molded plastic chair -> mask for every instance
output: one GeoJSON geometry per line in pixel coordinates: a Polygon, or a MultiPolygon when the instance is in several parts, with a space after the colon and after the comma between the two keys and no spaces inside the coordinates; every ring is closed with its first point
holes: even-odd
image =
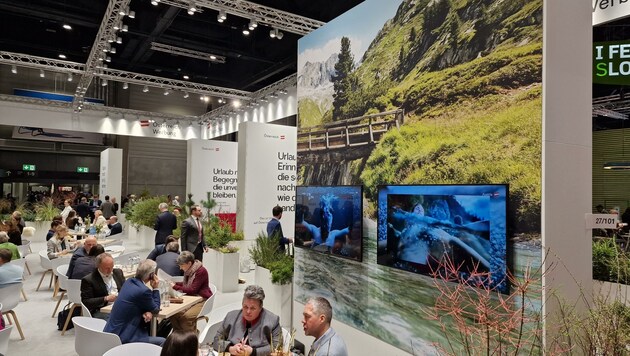
{"type": "Polygon", "coordinates": [[[219,322],[212,324],[208,323],[203,330],[199,335],[199,344],[212,344],[214,339],[214,337],[217,333],[222,323],[223,322],[219,322]]]}
{"type": "Polygon", "coordinates": [[[62,290],[52,315],[52,319],[56,316],[59,306],[66,293],[68,286],[68,278],[66,275],[69,265],[61,265],[57,267],[57,271],[58,281],[59,286],[62,290]]]}
{"type": "Polygon", "coordinates": [[[52,271],[55,277],[55,281],[53,293],[53,298],[57,297],[56,296],[59,291],[59,277],[57,267],[65,265],[69,265],[71,258],[70,256],[66,257],[61,257],[51,260],[52,267],[52,271]]]}
{"type": "Polygon", "coordinates": [[[0,354],[3,355],[8,355],[8,348],[10,335],[13,329],[13,325],[8,325],[2,330],[0,330],[0,354]]]}
{"type": "MultiPolygon", "coordinates": [[[[22,279],[24,280],[25,278],[25,264],[26,260],[24,259],[18,259],[14,260],[10,260],[12,261],[10,263],[21,266],[23,269],[22,279]]],[[[21,293],[24,299],[24,301],[27,301],[28,300],[24,290],[24,288],[22,288],[21,293]]]]}
{"type": "Polygon", "coordinates": [[[148,343],[143,343],[139,342],[137,343],[129,343],[118,346],[113,348],[106,352],[103,356],[126,356],[131,355],[154,356],[159,356],[161,353],[162,347],[148,343]]]}
{"type": "Polygon", "coordinates": [[[286,329],[283,326],[282,330],[283,350],[285,352],[291,351],[290,350],[292,345],[291,344],[291,335],[290,331],[286,329]]]}
{"type": "Polygon", "coordinates": [[[182,282],[183,280],[183,276],[172,276],[165,272],[161,269],[158,268],[158,278],[161,280],[167,280],[175,282],[182,282]]]}
{"type": "Polygon", "coordinates": [[[25,262],[25,266],[27,270],[29,275],[31,275],[31,273],[30,269],[26,260],[26,256],[32,252],[31,249],[30,244],[31,246],[31,241],[27,241],[26,244],[24,240],[23,239],[23,244],[19,246],[17,246],[18,250],[19,251],[22,258],[25,262]]]}
{"type": "Polygon", "coordinates": [[[72,320],[75,327],[75,350],[79,356],[101,356],[109,350],[117,346],[123,345],[118,335],[110,333],[103,332],[106,323],[107,322],[101,319],[84,317],[73,317],[72,320]]]}
{"type": "Polygon", "coordinates": [[[23,287],[23,283],[19,283],[11,284],[0,289],[0,302],[3,307],[2,311],[5,316],[6,314],[8,322],[11,324],[15,323],[22,340],[25,338],[16,314],[13,310],[18,304],[20,299],[20,291],[23,287]],[[12,318],[8,317],[11,316],[12,318]]]}
{"type": "Polygon", "coordinates": [[[68,316],[64,324],[61,334],[63,336],[72,317],[73,313],[76,308],[82,308],[81,293],[81,280],[73,279],[67,279],[66,284],[67,282],[67,287],[68,299],[70,303],[73,303],[70,308],[68,316]]]}
{"type": "Polygon", "coordinates": [[[209,286],[212,292],[212,296],[206,300],[204,304],[197,317],[197,321],[202,320],[200,319],[205,319],[206,323],[209,321],[209,316],[212,311],[215,297],[217,293],[217,288],[215,284],[209,283],[209,286]]]}
{"type": "Polygon", "coordinates": [[[91,312],[89,310],[84,304],[85,303],[81,303],[82,311],[82,316],[92,318],[91,312]]]}
{"type": "Polygon", "coordinates": [[[45,270],[41,278],[37,287],[36,291],[38,291],[47,273],[49,272],[51,273],[51,277],[49,285],[49,288],[51,288],[54,275],[53,276],[52,269],[52,263],[50,259],[48,258],[47,254],[47,250],[43,250],[39,252],[40,260],[41,267],[45,270]]]}

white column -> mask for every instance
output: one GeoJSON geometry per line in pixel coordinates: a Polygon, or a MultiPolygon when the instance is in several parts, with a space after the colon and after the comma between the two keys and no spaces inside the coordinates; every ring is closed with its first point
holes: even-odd
{"type": "Polygon", "coordinates": [[[122,198],[121,196],[122,192],[122,177],[123,149],[111,148],[101,151],[99,188],[100,197],[104,198],[105,194],[111,197],[116,197],[117,201],[120,202],[122,198]]]}

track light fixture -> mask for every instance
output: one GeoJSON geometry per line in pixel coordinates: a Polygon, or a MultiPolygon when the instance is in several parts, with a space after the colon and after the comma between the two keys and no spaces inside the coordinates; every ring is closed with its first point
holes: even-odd
{"type": "Polygon", "coordinates": [[[189,93],[188,92],[184,92],[183,98],[188,98],[189,97],[189,93]]]}
{"type": "Polygon", "coordinates": [[[13,74],[17,74],[17,69],[16,65],[12,65],[11,67],[11,71],[13,74]]]}
{"type": "Polygon", "coordinates": [[[40,74],[38,75],[42,78],[46,77],[45,76],[45,74],[44,70],[40,69],[40,74]]]}
{"type": "Polygon", "coordinates": [[[149,91],[149,89],[147,85],[144,86],[142,91],[145,93],[149,91]]]}
{"type": "Polygon", "coordinates": [[[166,96],[170,94],[170,90],[169,89],[165,89],[164,93],[162,94],[166,96]]]}
{"type": "Polygon", "coordinates": [[[247,27],[243,27],[242,31],[243,35],[248,36],[250,33],[250,29],[247,27]]]}
{"type": "Polygon", "coordinates": [[[217,21],[221,23],[227,19],[227,15],[225,11],[224,10],[220,10],[218,15],[217,16],[217,21]]]}
{"type": "Polygon", "coordinates": [[[187,75],[183,75],[183,79],[185,80],[189,80],[191,78],[187,75]]]}
{"type": "Polygon", "coordinates": [[[111,49],[111,45],[107,44],[108,45],[103,46],[102,51],[105,52],[109,52],[111,49]]]}
{"type": "Polygon", "coordinates": [[[108,38],[107,37],[107,42],[109,43],[113,43],[115,40],[113,36],[112,36],[108,38]]]}
{"type": "Polygon", "coordinates": [[[255,19],[251,19],[248,26],[249,30],[253,30],[252,31],[256,28],[257,28],[258,25],[256,20],[255,19]]]}
{"type": "Polygon", "coordinates": [[[272,38],[282,39],[283,37],[283,33],[279,30],[276,28],[272,28],[272,30],[270,30],[269,36],[272,38]]]}
{"type": "Polygon", "coordinates": [[[128,25],[123,25],[121,29],[122,32],[128,32],[128,25]]]}
{"type": "Polygon", "coordinates": [[[111,57],[109,56],[108,55],[105,59],[106,62],[111,62],[111,57]]]}
{"type": "Polygon", "coordinates": [[[61,26],[66,30],[72,30],[72,26],[66,23],[61,26]]]}
{"type": "Polygon", "coordinates": [[[122,21],[119,21],[114,24],[113,29],[118,31],[119,30],[121,29],[122,25],[122,21]]]}
{"type": "Polygon", "coordinates": [[[125,84],[124,82],[122,88],[126,90],[127,88],[128,90],[128,83],[125,82],[125,84]]]}
{"type": "Polygon", "coordinates": [[[108,84],[107,80],[102,80],[101,85],[104,87],[108,85],[108,84]]]}
{"type": "Polygon", "coordinates": [[[72,73],[69,73],[67,79],[68,82],[72,82],[73,81],[73,77],[72,73]]]}
{"type": "Polygon", "coordinates": [[[116,43],[118,44],[122,44],[122,39],[121,37],[117,37],[116,39],[116,43]]]}
{"type": "Polygon", "coordinates": [[[194,14],[197,10],[196,6],[194,2],[195,1],[191,1],[188,8],[188,14],[190,15],[194,15],[194,14]]]}
{"type": "Polygon", "coordinates": [[[155,6],[157,6],[159,2],[159,0],[151,0],[151,4],[155,6]]]}
{"type": "Polygon", "coordinates": [[[282,40],[284,33],[279,30],[275,30],[277,31],[276,38],[280,40],[282,40]]]}
{"type": "Polygon", "coordinates": [[[124,16],[128,14],[128,7],[126,8],[122,8],[119,10],[119,14],[120,16],[124,16]]]}
{"type": "Polygon", "coordinates": [[[112,48],[108,51],[112,54],[116,54],[116,49],[115,47],[110,47],[112,48]]]}
{"type": "Polygon", "coordinates": [[[128,16],[129,18],[134,19],[135,17],[135,11],[131,10],[133,11],[129,11],[128,16]]]}

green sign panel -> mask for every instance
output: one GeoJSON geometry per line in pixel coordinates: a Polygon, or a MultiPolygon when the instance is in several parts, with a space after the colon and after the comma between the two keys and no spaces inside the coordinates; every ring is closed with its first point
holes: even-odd
{"type": "Polygon", "coordinates": [[[593,44],[593,83],[600,84],[627,85],[630,80],[630,43],[627,41],[616,41],[614,42],[598,42],[593,44]]]}
{"type": "Polygon", "coordinates": [[[77,167],[77,172],[80,173],[89,173],[89,168],[87,167],[77,167]]]}
{"type": "Polygon", "coordinates": [[[23,164],[23,169],[21,170],[26,171],[34,171],[36,170],[36,166],[31,164],[23,164]]]}

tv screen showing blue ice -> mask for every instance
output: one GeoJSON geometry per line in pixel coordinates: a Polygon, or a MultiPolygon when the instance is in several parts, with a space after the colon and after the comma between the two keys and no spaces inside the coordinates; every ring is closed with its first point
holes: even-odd
{"type": "Polygon", "coordinates": [[[379,264],[418,273],[436,276],[455,275],[460,282],[473,275],[485,277],[481,283],[505,293],[510,289],[506,279],[507,263],[507,232],[506,225],[508,185],[418,185],[416,186],[380,186],[378,192],[378,239],[377,260],[379,264]],[[456,273],[451,273],[454,269],[447,271],[445,265],[448,260],[456,267],[456,273]]]}
{"type": "Polygon", "coordinates": [[[360,261],[362,257],[362,186],[298,186],[296,192],[295,239],[295,245],[315,251],[360,261]]]}

